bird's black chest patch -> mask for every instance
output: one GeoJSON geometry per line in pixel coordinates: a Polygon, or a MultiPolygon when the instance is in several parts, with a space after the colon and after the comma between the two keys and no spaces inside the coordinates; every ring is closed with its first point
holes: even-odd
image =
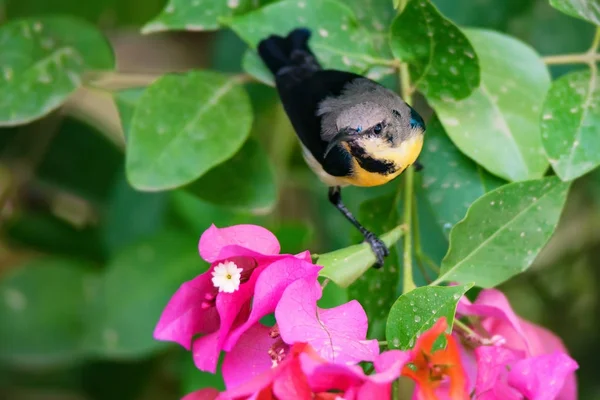
{"type": "Polygon", "coordinates": [[[350,146],[350,151],[352,155],[357,161],[361,168],[367,171],[374,173],[378,173],[384,175],[392,174],[398,170],[394,162],[386,160],[380,160],[373,158],[367,154],[363,148],[353,143],[350,146]]]}

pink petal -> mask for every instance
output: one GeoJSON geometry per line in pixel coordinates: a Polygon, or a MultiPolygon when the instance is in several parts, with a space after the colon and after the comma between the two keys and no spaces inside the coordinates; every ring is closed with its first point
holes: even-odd
{"type": "Polygon", "coordinates": [[[461,363],[466,374],[467,382],[467,390],[470,394],[474,389],[477,376],[477,362],[474,354],[471,350],[464,347],[461,342],[460,338],[457,334],[453,334],[454,339],[455,339],[459,346],[460,357],[461,359],[461,363]]]}
{"type": "Polygon", "coordinates": [[[215,332],[199,338],[194,341],[192,348],[194,362],[197,368],[203,371],[215,373],[221,348],[218,346],[219,338],[219,333],[215,332]]]}
{"type": "Polygon", "coordinates": [[[219,293],[216,300],[216,307],[220,317],[220,321],[219,334],[220,332],[219,348],[223,349],[225,342],[228,338],[230,332],[245,321],[247,314],[246,312],[244,318],[241,318],[240,314],[242,310],[249,311],[250,306],[253,293],[258,274],[253,273],[248,282],[241,284],[238,290],[233,293],[219,293]],[[237,320],[238,324],[234,325],[237,320]]]}
{"type": "Polygon", "coordinates": [[[352,301],[341,306],[326,310],[317,308],[316,303],[322,292],[313,279],[301,279],[292,283],[284,292],[275,311],[275,315],[282,339],[289,344],[299,342],[307,342],[323,357],[333,362],[343,364],[374,360],[379,352],[377,340],[366,340],[367,326],[367,316],[360,304],[356,301],[352,301]]]}
{"type": "Polygon", "coordinates": [[[215,331],[219,325],[219,317],[215,308],[203,309],[201,305],[205,300],[204,296],[208,293],[214,292],[214,287],[211,281],[211,275],[209,270],[190,281],[183,283],[170,300],[164,310],[154,331],[154,338],[158,340],[173,341],[178,343],[189,350],[191,346],[193,336],[202,333],[209,333],[215,331]]]}
{"type": "Polygon", "coordinates": [[[367,378],[359,366],[351,366],[340,364],[327,363],[320,360],[316,360],[307,354],[299,354],[300,364],[311,388],[315,392],[324,392],[333,390],[346,391],[355,386],[359,386],[364,383],[367,378]]]}
{"type": "Polygon", "coordinates": [[[499,400],[503,399],[510,400],[521,400],[522,397],[513,389],[508,386],[507,379],[507,365],[520,359],[524,356],[524,353],[500,347],[492,346],[482,346],[475,349],[475,353],[477,361],[478,372],[475,387],[476,399],[499,400]]]}
{"type": "Polygon", "coordinates": [[[272,361],[268,353],[269,349],[275,340],[269,336],[270,328],[261,324],[256,324],[245,332],[240,338],[232,351],[226,354],[222,366],[222,374],[227,388],[231,389],[242,384],[271,369],[272,361]]]}
{"type": "Polygon", "coordinates": [[[295,255],[295,257],[303,260],[307,262],[312,263],[312,258],[310,252],[310,251],[307,250],[305,251],[295,255]]]}
{"type": "MultiPolygon", "coordinates": [[[[551,353],[557,350],[568,354],[568,351],[560,338],[550,331],[542,327],[521,319],[524,330],[530,341],[532,353],[534,356],[551,353]]],[[[566,379],[565,383],[558,397],[559,400],[574,400],[578,398],[577,391],[577,386],[575,373],[571,373],[566,379]]]]}
{"type": "Polygon", "coordinates": [[[411,359],[413,355],[411,351],[389,350],[379,355],[374,362],[374,367],[377,374],[370,376],[371,380],[378,382],[391,382],[400,376],[402,369],[411,359]]]}
{"type": "Polygon", "coordinates": [[[557,351],[553,353],[521,360],[513,364],[511,370],[508,374],[508,381],[510,385],[520,390],[527,399],[534,400],[552,400],[556,398],[563,386],[566,378],[578,368],[577,364],[573,359],[563,352],[557,351]]]}
{"type": "Polygon", "coordinates": [[[212,224],[202,235],[199,241],[199,251],[202,258],[208,262],[213,262],[218,260],[218,256],[222,248],[229,245],[238,245],[256,252],[269,255],[278,254],[280,250],[279,242],[275,236],[269,231],[262,227],[254,225],[239,225],[223,228],[218,228],[212,224]]]}
{"type": "Polygon", "coordinates": [[[507,299],[501,291],[494,289],[486,289],[481,291],[475,303],[471,304],[465,301],[458,302],[457,313],[464,315],[475,315],[487,318],[481,322],[485,329],[492,335],[502,335],[506,340],[507,346],[517,350],[525,350],[530,351],[530,347],[528,339],[522,327],[520,319],[514,312],[507,299]]]}
{"type": "Polygon", "coordinates": [[[224,349],[231,349],[242,334],[266,315],[273,313],[285,289],[293,282],[299,279],[304,278],[317,282],[318,271],[322,268],[292,256],[290,256],[272,263],[261,272],[257,279],[255,288],[251,314],[246,322],[230,334],[224,349]]]}
{"type": "Polygon", "coordinates": [[[192,348],[194,361],[197,368],[204,371],[215,373],[218,360],[221,351],[223,347],[223,343],[228,332],[228,326],[236,326],[240,324],[240,321],[244,320],[248,317],[249,313],[250,302],[248,301],[240,306],[237,304],[231,305],[231,309],[227,309],[227,302],[236,300],[226,297],[220,302],[217,296],[217,308],[222,307],[228,321],[225,325],[222,323],[220,328],[217,332],[195,339],[192,348]],[[232,315],[234,320],[229,320],[232,315]]]}
{"type": "Polygon", "coordinates": [[[202,389],[184,396],[181,400],[215,400],[219,395],[219,391],[213,388],[205,388],[207,389],[202,389]]]}

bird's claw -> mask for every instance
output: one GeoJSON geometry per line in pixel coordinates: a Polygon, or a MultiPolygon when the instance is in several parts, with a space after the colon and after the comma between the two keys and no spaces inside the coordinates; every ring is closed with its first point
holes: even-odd
{"type": "Polygon", "coordinates": [[[365,236],[366,243],[367,241],[370,246],[376,257],[376,262],[374,266],[376,268],[381,268],[385,261],[385,257],[389,256],[389,250],[385,244],[375,234],[370,233],[365,236]]]}

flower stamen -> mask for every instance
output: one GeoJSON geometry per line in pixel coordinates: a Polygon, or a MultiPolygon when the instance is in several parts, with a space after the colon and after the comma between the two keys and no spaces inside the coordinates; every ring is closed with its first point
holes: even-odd
{"type": "Polygon", "coordinates": [[[219,292],[232,293],[238,290],[241,283],[241,276],[243,269],[238,267],[234,262],[230,261],[220,263],[214,267],[212,274],[212,282],[215,287],[218,288],[219,292]]]}

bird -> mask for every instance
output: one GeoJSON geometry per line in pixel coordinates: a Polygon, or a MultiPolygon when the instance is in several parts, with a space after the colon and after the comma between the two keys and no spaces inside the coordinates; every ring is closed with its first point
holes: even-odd
{"type": "Polygon", "coordinates": [[[309,46],[311,31],[307,28],[295,28],[285,36],[272,34],[258,43],[257,50],[260,58],[273,75],[279,97],[289,120],[300,142],[303,156],[308,165],[328,188],[328,199],[361,233],[375,255],[375,268],[382,267],[390,250],[376,234],[366,229],[353,215],[342,201],[341,189],[347,186],[371,187],[385,184],[400,175],[406,168],[415,163],[421,151],[426,128],[423,118],[395,92],[364,76],[350,72],[323,68],[309,46]]]}

